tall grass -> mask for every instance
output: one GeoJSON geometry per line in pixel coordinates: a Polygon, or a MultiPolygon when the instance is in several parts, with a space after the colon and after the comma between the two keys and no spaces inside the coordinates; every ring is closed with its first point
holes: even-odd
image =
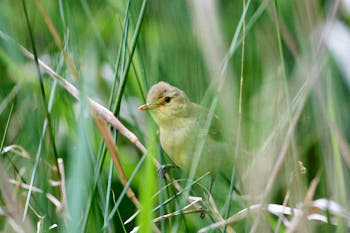
{"type": "Polygon", "coordinates": [[[49,1],[31,0],[13,1],[5,0],[0,2],[0,188],[0,232],[326,232],[348,232],[350,224],[350,103],[350,78],[348,70],[350,49],[349,9],[346,0],[325,1],[315,0],[296,1],[257,0],[221,1],[206,0],[152,1],[148,0],[122,1],[49,1]],[[191,100],[208,108],[208,114],[200,134],[193,136],[200,139],[194,152],[187,155],[192,163],[190,170],[168,169],[163,177],[160,165],[173,163],[161,148],[157,127],[148,113],[137,111],[138,106],[145,103],[148,89],[158,81],[165,81],[183,90],[191,100]],[[196,172],[212,122],[217,115],[220,119],[221,129],[229,149],[227,155],[216,154],[217,160],[224,160],[211,191],[209,174],[198,176],[196,172]]]}

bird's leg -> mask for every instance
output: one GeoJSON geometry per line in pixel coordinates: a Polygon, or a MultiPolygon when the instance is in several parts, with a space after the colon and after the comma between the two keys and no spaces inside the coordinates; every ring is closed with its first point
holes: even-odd
{"type": "Polygon", "coordinates": [[[164,178],[165,178],[165,175],[167,171],[167,169],[171,168],[175,168],[177,167],[173,164],[164,164],[166,165],[161,165],[158,169],[158,175],[164,178]]]}
{"type": "Polygon", "coordinates": [[[216,176],[214,173],[212,176],[211,174],[211,179],[209,191],[211,195],[212,194],[212,190],[216,176]]]}
{"type": "MultiPolygon", "coordinates": [[[[216,176],[214,173],[212,176],[211,174],[211,179],[209,191],[209,195],[212,195],[212,190],[216,176]]],[[[206,218],[205,217],[205,212],[203,212],[205,211],[201,212],[200,217],[202,219],[206,218]]],[[[202,205],[200,209],[203,209],[202,205]]]]}

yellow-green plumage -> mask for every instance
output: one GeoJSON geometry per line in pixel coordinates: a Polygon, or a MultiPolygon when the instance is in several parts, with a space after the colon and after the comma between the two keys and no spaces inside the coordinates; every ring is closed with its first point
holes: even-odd
{"type": "Polygon", "coordinates": [[[218,168],[226,149],[226,145],[218,140],[220,136],[219,131],[215,129],[217,119],[213,119],[213,123],[209,130],[208,137],[199,137],[203,132],[204,123],[207,117],[208,111],[199,105],[191,102],[184,92],[177,88],[165,82],[159,82],[151,87],[148,93],[146,105],[139,108],[142,110],[150,110],[152,116],[159,127],[160,133],[160,140],[162,148],[169,156],[177,166],[183,169],[189,169],[194,159],[198,145],[200,139],[205,140],[204,148],[197,172],[197,174],[202,174],[208,171],[213,174],[218,168]]]}

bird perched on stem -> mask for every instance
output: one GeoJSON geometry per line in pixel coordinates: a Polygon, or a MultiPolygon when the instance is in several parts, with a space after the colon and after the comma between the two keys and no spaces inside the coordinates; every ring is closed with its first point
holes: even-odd
{"type": "MultiPolygon", "coordinates": [[[[177,166],[186,171],[191,167],[195,153],[198,149],[199,140],[206,140],[204,146],[196,174],[200,175],[209,171],[214,176],[220,165],[220,169],[224,169],[221,165],[225,162],[223,157],[227,152],[227,144],[222,142],[221,131],[218,127],[218,121],[215,116],[212,120],[207,136],[201,137],[203,133],[203,128],[208,115],[208,110],[198,104],[191,102],[185,93],[181,90],[165,82],[159,82],[151,87],[147,96],[147,104],[140,106],[138,110],[149,110],[153,118],[159,127],[160,133],[160,141],[163,149],[177,166]]],[[[227,161],[225,167],[232,167],[227,165],[227,161]]]]}

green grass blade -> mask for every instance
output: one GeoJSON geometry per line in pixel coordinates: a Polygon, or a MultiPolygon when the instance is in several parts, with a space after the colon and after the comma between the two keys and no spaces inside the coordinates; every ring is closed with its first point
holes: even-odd
{"type": "MultiPolygon", "coordinates": [[[[113,167],[113,162],[111,159],[110,164],[108,179],[107,190],[106,198],[106,202],[104,216],[104,225],[107,225],[108,217],[109,208],[109,204],[110,198],[111,188],[113,173],[114,165],[113,167]]],[[[104,231],[105,233],[107,229],[105,229],[104,231]]]]}
{"type": "Polygon", "coordinates": [[[7,134],[9,127],[12,116],[13,110],[14,110],[15,100],[14,100],[11,106],[10,111],[6,124],[3,135],[1,142],[0,148],[0,152],[2,155],[3,151],[3,150],[5,143],[7,135],[7,134]]]}
{"type": "Polygon", "coordinates": [[[130,187],[131,183],[135,177],[135,176],[141,167],[141,166],[145,160],[147,155],[145,154],[144,154],[139,161],[137,165],[129,179],[126,185],[123,189],[120,195],[119,195],[115,205],[114,206],[109,215],[107,221],[106,226],[105,224],[104,228],[108,227],[109,221],[111,221],[117,211],[119,206],[125,195],[128,188],[130,187]]]}
{"type": "Polygon", "coordinates": [[[119,113],[121,98],[122,100],[122,95],[126,84],[127,78],[127,77],[135,50],[137,42],[143,20],[146,7],[147,3],[147,0],[143,0],[136,26],[133,38],[132,38],[130,54],[126,63],[125,69],[121,78],[120,87],[117,93],[116,101],[113,109],[114,111],[115,116],[118,111],[119,113]]]}

